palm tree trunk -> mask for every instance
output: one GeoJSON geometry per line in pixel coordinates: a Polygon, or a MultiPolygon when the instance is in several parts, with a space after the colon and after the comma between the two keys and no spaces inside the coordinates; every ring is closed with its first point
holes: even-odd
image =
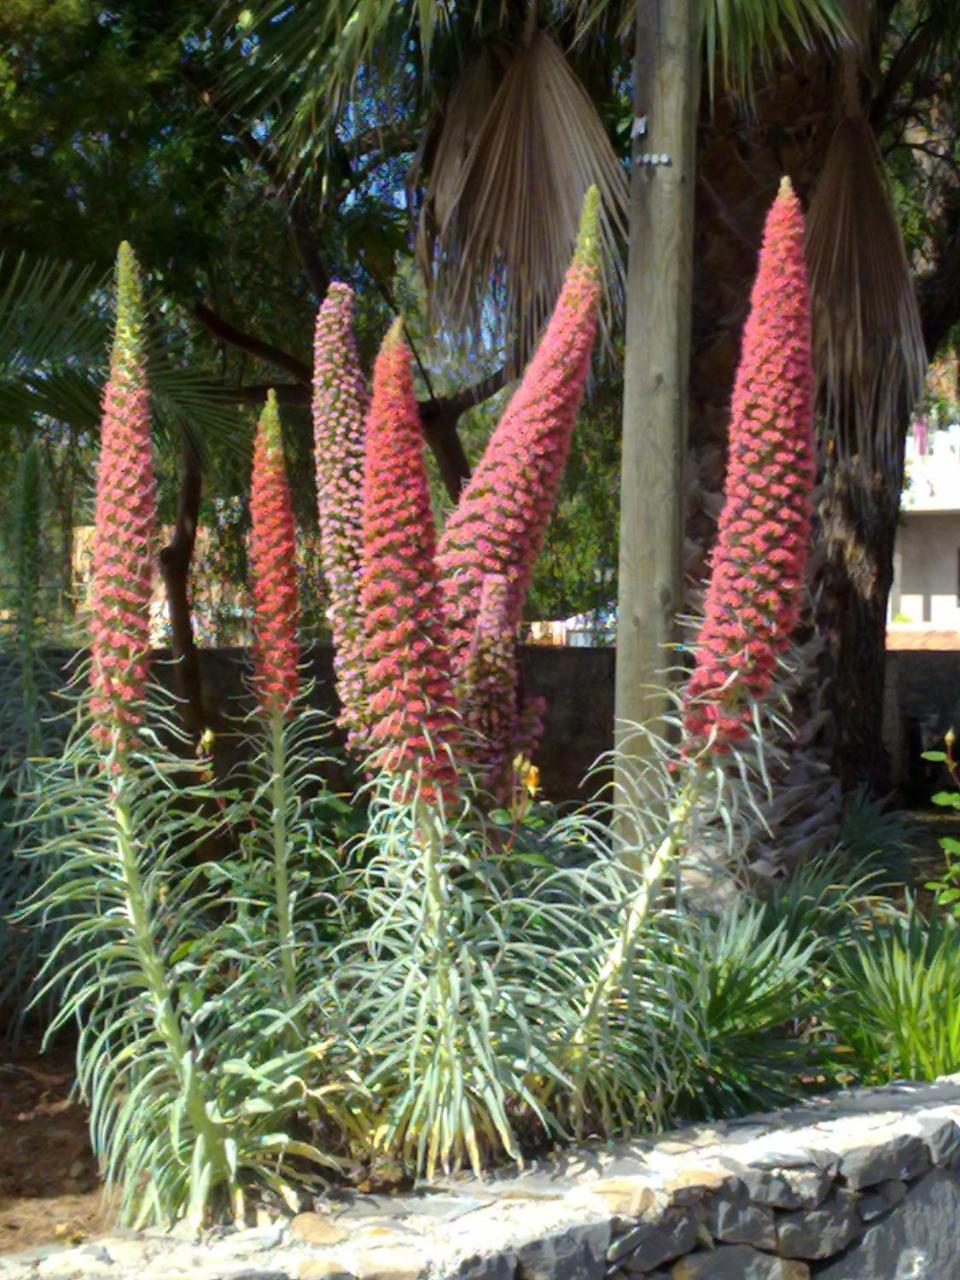
{"type": "Polygon", "coordinates": [[[700,77],[698,0],[638,0],[634,76],[634,127],[631,190],[622,457],[619,593],[615,711],[619,744],[629,732],[629,726],[666,710],[664,698],[651,694],[651,686],[663,685],[680,600],[692,277],[693,205],[696,127],[700,77]]]}
{"type": "Polygon", "coordinates": [[[890,787],[889,760],[883,742],[886,619],[888,595],[892,584],[894,547],[898,523],[901,483],[892,483],[892,474],[902,476],[905,439],[909,418],[905,418],[898,442],[900,456],[891,469],[864,476],[856,465],[836,458],[826,469],[821,515],[824,559],[820,577],[818,630],[826,637],[831,655],[833,720],[835,728],[835,766],[845,792],[864,783],[874,795],[883,795],[890,787]]]}

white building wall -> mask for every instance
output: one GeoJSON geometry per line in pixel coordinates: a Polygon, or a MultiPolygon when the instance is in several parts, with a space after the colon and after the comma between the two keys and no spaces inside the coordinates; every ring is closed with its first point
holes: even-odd
{"type": "Polygon", "coordinates": [[[898,533],[895,561],[895,576],[890,609],[891,621],[923,625],[939,629],[960,629],[960,604],[957,599],[960,588],[960,511],[928,513],[915,512],[905,515],[898,533]]]}

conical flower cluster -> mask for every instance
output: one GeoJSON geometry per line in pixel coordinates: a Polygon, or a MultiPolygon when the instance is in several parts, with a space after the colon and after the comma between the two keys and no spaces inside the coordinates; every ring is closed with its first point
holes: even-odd
{"type": "Polygon", "coordinates": [[[490,575],[504,576],[511,585],[511,608],[504,624],[512,631],[518,627],[535,564],[555,502],[587,376],[596,332],[599,295],[598,193],[593,187],[585,200],[576,250],[550,322],[522,380],[446,526],[439,545],[438,560],[458,679],[466,662],[480,607],[484,580],[490,575]]]}
{"type": "Polygon", "coordinates": [[[348,729],[350,745],[357,749],[361,744],[363,686],[362,655],[363,632],[358,613],[358,589],[362,552],[362,493],[364,458],[364,424],[368,398],[352,332],[353,292],[346,284],[332,283],[318,314],[315,332],[314,357],[313,414],[317,495],[323,566],[330,595],[328,616],[334,642],[337,689],[342,708],[341,723],[348,729]]]}
{"type": "Polygon", "coordinates": [[[297,623],[298,605],[294,519],[282,445],[282,437],[275,393],[270,390],[260,418],[255,440],[250,505],[252,523],[250,553],[255,621],[255,687],[260,705],[266,715],[288,714],[299,690],[297,623]]]}
{"type": "Polygon", "coordinates": [[[455,773],[449,752],[456,747],[458,732],[434,561],[435,533],[423,456],[423,439],[413,387],[409,353],[398,320],[385,339],[375,365],[372,400],[366,426],[362,570],[359,602],[365,627],[363,655],[369,729],[366,746],[377,765],[392,774],[420,774],[424,796],[431,797],[453,785],[455,773]]]}
{"type": "Polygon", "coordinates": [[[696,665],[686,691],[684,722],[687,732],[722,753],[749,735],[752,702],[763,697],[772,685],[777,659],[787,647],[798,617],[811,523],[811,494],[814,480],[813,401],[809,294],[804,255],[804,231],[801,204],[785,178],[767,220],[733,396],[724,505],[712,558],[704,621],[698,640],[696,665]]]}
{"type": "Polygon", "coordinates": [[[153,470],[149,396],[144,355],[144,305],[138,267],[131,246],[124,241],[118,252],[116,278],[116,318],[109,379],[104,392],[96,489],[91,594],[92,667],[90,708],[94,717],[94,737],[103,750],[115,753],[119,764],[135,743],[148,671],[150,607],[157,540],[155,486],[153,470]]]}

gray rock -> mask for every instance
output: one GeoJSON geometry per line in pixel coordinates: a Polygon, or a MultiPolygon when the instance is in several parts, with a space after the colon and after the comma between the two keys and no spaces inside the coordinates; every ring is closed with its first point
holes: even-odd
{"type": "Polygon", "coordinates": [[[233,1232],[223,1240],[222,1245],[235,1254],[242,1253],[255,1253],[278,1248],[282,1245],[285,1235],[285,1223],[277,1222],[266,1226],[249,1228],[233,1232]]]}
{"type": "Polygon", "coordinates": [[[840,1174],[851,1188],[857,1189],[890,1180],[901,1180],[908,1181],[927,1171],[931,1164],[930,1152],[921,1138],[911,1134],[899,1134],[872,1145],[866,1145],[847,1151],[840,1159],[840,1174]]]}
{"type": "Polygon", "coordinates": [[[784,1215],[778,1222],[778,1235],[779,1251],[784,1257],[794,1259],[823,1259],[832,1257],[841,1251],[862,1233],[863,1226],[852,1196],[835,1196],[831,1202],[817,1209],[798,1211],[784,1215]]]}
{"type": "Polygon", "coordinates": [[[657,1223],[641,1224],[630,1233],[631,1251],[622,1255],[622,1266],[631,1274],[645,1274],[691,1251],[698,1244],[698,1221],[694,1211],[669,1210],[657,1223]]]}
{"type": "Polygon", "coordinates": [[[770,1207],[753,1203],[744,1196],[733,1199],[718,1197],[707,1204],[705,1219],[707,1229],[715,1239],[731,1244],[746,1244],[771,1249],[776,1248],[777,1234],[773,1211],[770,1207]]]}
{"type": "Polygon", "coordinates": [[[913,1126],[928,1148],[934,1165],[948,1167],[955,1164],[960,1158],[960,1127],[953,1119],[934,1112],[930,1115],[916,1117],[913,1122],[913,1126]]]}
{"type": "Polygon", "coordinates": [[[903,1181],[891,1180],[863,1193],[858,1199],[857,1208],[861,1218],[867,1224],[901,1203],[906,1195],[907,1187],[903,1181]]]}
{"type": "Polygon", "coordinates": [[[267,1268],[255,1267],[250,1267],[215,1269],[208,1275],[208,1280],[213,1280],[215,1275],[217,1280],[290,1280],[290,1273],[287,1269],[273,1267],[267,1268]]]}
{"type": "Polygon", "coordinates": [[[603,1280],[606,1272],[606,1253],[610,1238],[610,1222],[574,1225],[564,1230],[552,1232],[517,1248],[517,1280],[603,1280]]]}
{"type": "Polygon", "coordinates": [[[819,1280],[956,1280],[960,1273],[960,1179],[943,1170],[933,1170],[908,1189],[902,1204],[886,1217],[870,1226],[857,1244],[817,1273],[819,1280]]]}
{"type": "Polygon", "coordinates": [[[452,1280],[514,1280],[518,1266],[517,1254],[512,1251],[501,1251],[494,1255],[475,1255],[460,1262],[453,1274],[452,1280]]]}
{"type": "Polygon", "coordinates": [[[807,1263],[774,1257],[743,1245],[728,1246],[722,1245],[711,1251],[698,1251],[682,1259],[674,1265],[671,1271],[671,1280],[808,1280],[810,1273],[807,1263]]]}
{"type": "Polygon", "coordinates": [[[755,1203],[777,1208],[786,1209],[817,1208],[830,1193],[832,1182],[828,1171],[810,1164],[803,1167],[746,1167],[740,1174],[750,1200],[755,1203]]]}

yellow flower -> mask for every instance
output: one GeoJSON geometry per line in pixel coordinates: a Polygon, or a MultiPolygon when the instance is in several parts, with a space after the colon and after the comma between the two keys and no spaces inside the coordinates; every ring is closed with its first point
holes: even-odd
{"type": "Polygon", "coordinates": [[[540,778],[539,769],[521,754],[517,754],[513,762],[513,766],[521,787],[525,789],[531,797],[535,798],[540,789],[540,778]]]}

